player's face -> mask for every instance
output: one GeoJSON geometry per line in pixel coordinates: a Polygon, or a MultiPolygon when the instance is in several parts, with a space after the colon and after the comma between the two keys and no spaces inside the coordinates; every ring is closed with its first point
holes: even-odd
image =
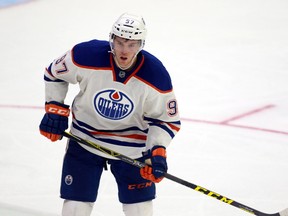
{"type": "Polygon", "coordinates": [[[116,61],[122,69],[128,67],[134,63],[134,62],[131,61],[136,61],[136,58],[134,58],[135,54],[139,51],[141,45],[141,41],[139,40],[130,40],[115,36],[113,43],[116,61]]]}

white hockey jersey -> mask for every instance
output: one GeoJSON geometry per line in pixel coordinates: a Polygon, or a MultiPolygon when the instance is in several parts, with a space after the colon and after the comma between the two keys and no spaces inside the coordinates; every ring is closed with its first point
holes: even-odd
{"type": "MultiPolygon", "coordinates": [[[[78,44],[59,58],[55,60],[46,68],[44,77],[45,83],[45,92],[46,102],[53,101],[64,103],[69,84],[79,84],[80,91],[75,98],[71,107],[72,113],[72,117],[71,132],[80,137],[91,141],[130,157],[134,159],[142,156],[142,152],[152,148],[155,145],[162,145],[167,147],[180,128],[180,121],[176,99],[174,94],[170,77],[166,69],[158,59],[146,51],[142,50],[138,55],[136,65],[129,71],[123,71],[117,67],[113,59],[113,55],[110,51],[110,47],[107,41],[92,40],[78,44]]],[[[103,153],[81,144],[86,149],[94,153],[107,158],[112,158],[103,153]]]]}

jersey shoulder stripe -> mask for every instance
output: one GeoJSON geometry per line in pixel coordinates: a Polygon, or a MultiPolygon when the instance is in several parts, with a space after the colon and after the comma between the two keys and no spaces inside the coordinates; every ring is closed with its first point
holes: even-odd
{"type": "Polygon", "coordinates": [[[173,88],[170,76],[168,72],[160,60],[153,55],[146,51],[143,50],[141,51],[145,59],[144,63],[141,68],[137,73],[135,76],[137,78],[154,88],[159,91],[163,93],[172,91],[173,88]]]}
{"type": "Polygon", "coordinates": [[[109,41],[93,40],[85,42],[75,45],[72,50],[72,59],[74,64],[80,67],[89,68],[105,68],[109,69],[111,68],[110,59],[110,55],[109,50],[110,52],[110,46],[108,42],[109,41]]]}

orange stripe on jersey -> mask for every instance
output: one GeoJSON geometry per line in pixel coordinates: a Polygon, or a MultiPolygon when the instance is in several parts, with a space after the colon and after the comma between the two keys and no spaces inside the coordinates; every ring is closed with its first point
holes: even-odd
{"type": "Polygon", "coordinates": [[[145,135],[136,135],[138,134],[124,135],[116,134],[105,132],[91,132],[91,134],[96,135],[114,136],[128,138],[142,140],[146,140],[147,138],[147,136],[145,135]]]}
{"type": "Polygon", "coordinates": [[[178,132],[180,129],[180,128],[176,126],[171,123],[167,123],[168,126],[174,130],[178,132]]]}
{"type": "Polygon", "coordinates": [[[99,67],[87,66],[81,65],[77,63],[73,60],[73,62],[76,66],[87,69],[100,70],[112,70],[112,68],[110,67],[99,67]]]}
{"type": "Polygon", "coordinates": [[[116,76],[115,69],[113,63],[113,55],[114,54],[110,53],[110,64],[112,68],[113,81],[116,81],[116,76]]]}
{"type": "Polygon", "coordinates": [[[141,61],[139,65],[135,70],[128,78],[124,83],[125,85],[129,80],[132,76],[133,76],[139,71],[142,66],[144,62],[144,56],[143,56],[141,61]]]}

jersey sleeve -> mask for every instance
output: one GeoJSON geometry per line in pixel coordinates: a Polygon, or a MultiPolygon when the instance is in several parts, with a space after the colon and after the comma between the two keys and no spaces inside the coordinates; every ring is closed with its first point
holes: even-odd
{"type": "Polygon", "coordinates": [[[146,51],[142,51],[145,57],[146,64],[144,64],[142,70],[137,73],[137,78],[138,78],[147,84],[147,88],[148,96],[146,97],[144,111],[144,119],[149,125],[149,129],[147,138],[146,145],[147,150],[151,148],[156,145],[159,145],[167,147],[170,143],[176,134],[180,129],[181,125],[180,120],[177,101],[174,93],[171,78],[168,72],[162,62],[154,56],[146,51]]]}
{"type": "Polygon", "coordinates": [[[146,145],[147,150],[152,148],[153,146],[158,145],[168,147],[168,146],[176,134],[180,129],[181,126],[177,102],[174,92],[172,90],[169,92],[163,93],[155,91],[152,97],[149,97],[146,102],[145,114],[144,119],[149,123],[149,129],[147,138],[146,145]]]}
{"type": "Polygon", "coordinates": [[[44,77],[46,89],[45,91],[46,95],[46,102],[53,101],[57,101],[63,103],[67,93],[69,84],[74,84],[79,83],[81,89],[89,81],[89,77],[85,76],[83,73],[83,71],[95,68],[110,68],[109,54],[108,51],[110,48],[109,43],[106,41],[93,40],[77,44],[71,49],[55,60],[46,68],[44,77]]]}
{"type": "Polygon", "coordinates": [[[72,51],[70,50],[63,55],[53,61],[45,70],[44,76],[45,84],[45,100],[46,102],[53,101],[64,103],[65,98],[67,94],[69,83],[75,84],[80,81],[81,77],[77,74],[77,68],[74,64],[72,58],[72,51]]]}

